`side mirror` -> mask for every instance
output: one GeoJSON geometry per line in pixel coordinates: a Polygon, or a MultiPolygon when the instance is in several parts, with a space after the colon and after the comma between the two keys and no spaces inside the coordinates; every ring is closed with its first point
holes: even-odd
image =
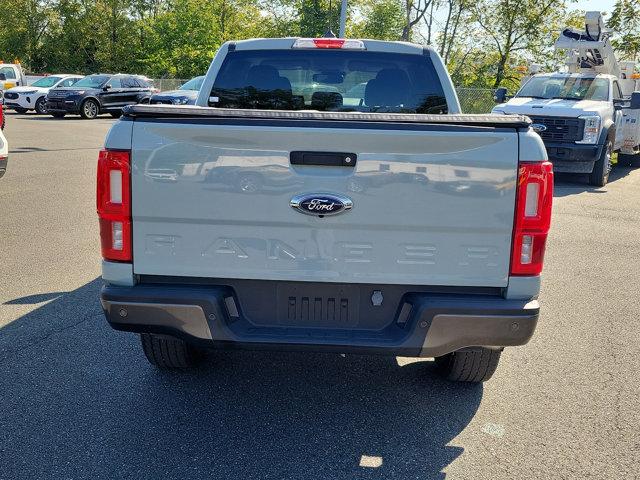
{"type": "Polygon", "coordinates": [[[614,110],[618,111],[622,110],[626,102],[624,99],[614,99],[613,102],[614,110]]]}
{"type": "Polygon", "coordinates": [[[113,86],[106,84],[108,85],[106,85],[102,88],[105,92],[111,89],[112,87],[113,86]]]}
{"type": "Polygon", "coordinates": [[[496,90],[494,97],[495,102],[498,103],[504,103],[507,99],[507,89],[503,87],[501,87],[496,90]]]}
{"type": "Polygon", "coordinates": [[[0,73],[0,81],[6,81],[6,75],[4,73],[0,73]]]}
{"type": "Polygon", "coordinates": [[[630,107],[632,109],[640,109],[640,92],[636,91],[634,92],[633,92],[631,96],[630,107]]]}

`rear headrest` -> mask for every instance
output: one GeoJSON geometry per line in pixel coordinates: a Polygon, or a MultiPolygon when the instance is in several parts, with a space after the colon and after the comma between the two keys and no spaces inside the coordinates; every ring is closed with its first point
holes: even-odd
{"type": "Polygon", "coordinates": [[[312,94],[311,103],[311,107],[320,111],[333,110],[338,109],[343,106],[343,98],[341,94],[337,92],[329,92],[319,91],[312,94]]]}
{"type": "Polygon", "coordinates": [[[280,76],[278,70],[274,67],[270,65],[257,65],[250,68],[246,76],[246,83],[247,87],[252,87],[258,90],[283,90],[285,94],[287,93],[291,96],[292,90],[291,85],[288,79],[285,77],[280,76]]]}
{"type": "Polygon", "coordinates": [[[365,105],[372,107],[394,107],[407,104],[411,96],[411,83],[408,76],[404,70],[391,68],[381,70],[376,77],[368,82],[365,88],[365,105]]]}

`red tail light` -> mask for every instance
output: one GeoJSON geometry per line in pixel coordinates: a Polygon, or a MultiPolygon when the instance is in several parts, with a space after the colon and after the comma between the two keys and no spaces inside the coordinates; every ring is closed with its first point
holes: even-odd
{"type": "Polygon", "coordinates": [[[516,202],[515,226],[512,246],[511,275],[518,276],[527,276],[538,275],[542,272],[546,240],[550,226],[553,195],[553,171],[551,162],[546,162],[522,163],[519,166],[516,202]]]}
{"type": "Polygon", "coordinates": [[[126,261],[132,261],[131,214],[130,174],[130,151],[102,150],[99,154],[97,173],[97,210],[99,219],[102,255],[105,260],[126,261]]]}

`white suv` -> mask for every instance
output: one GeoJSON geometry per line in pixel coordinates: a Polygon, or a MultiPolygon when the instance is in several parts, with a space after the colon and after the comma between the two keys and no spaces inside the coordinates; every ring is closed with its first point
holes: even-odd
{"type": "Polygon", "coordinates": [[[4,103],[5,107],[13,109],[19,113],[25,113],[30,110],[34,110],[39,114],[46,114],[46,96],[50,89],[60,87],[70,87],[84,76],[78,75],[57,74],[47,76],[39,79],[32,84],[27,86],[19,86],[8,89],[4,94],[4,103]]]}

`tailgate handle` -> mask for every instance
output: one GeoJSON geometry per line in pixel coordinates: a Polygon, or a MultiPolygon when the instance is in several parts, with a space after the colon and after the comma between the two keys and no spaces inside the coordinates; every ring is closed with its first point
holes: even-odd
{"type": "Polygon", "coordinates": [[[329,152],[294,151],[290,152],[290,164],[295,165],[333,166],[354,167],[357,160],[357,155],[353,153],[329,152]]]}

